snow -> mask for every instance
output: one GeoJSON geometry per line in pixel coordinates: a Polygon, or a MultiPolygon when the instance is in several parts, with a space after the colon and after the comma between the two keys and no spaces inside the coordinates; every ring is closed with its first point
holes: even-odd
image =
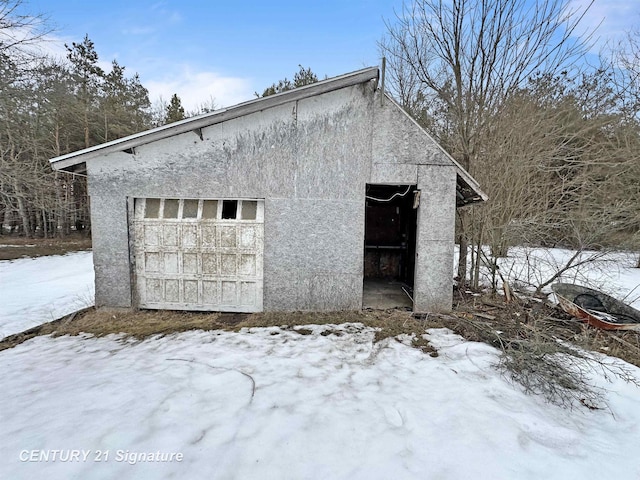
{"type": "Polygon", "coordinates": [[[485,344],[467,342],[445,329],[431,330],[428,337],[441,353],[436,359],[392,339],[373,345],[373,330],[356,323],[332,327],[315,326],[310,336],[279,328],[250,329],[239,333],[199,331],[136,342],[112,336],[108,338],[38,337],[2,353],[4,394],[0,398],[3,427],[0,433],[0,478],[97,479],[101,478],[322,479],[461,479],[566,479],[639,478],[640,467],[635,454],[640,447],[640,391],[616,378],[606,384],[611,411],[564,410],[523,394],[492,369],[498,352],[485,344]],[[86,461],[22,461],[34,451],[73,450],[90,451],[86,461]],[[182,461],[127,463],[127,455],[149,452],[182,454],[182,461]],[[110,452],[107,460],[96,461],[97,452],[110,452]],[[320,335],[328,328],[341,334],[320,335]]]}
{"type": "Polygon", "coordinates": [[[94,304],[94,276],[91,252],[76,252],[67,255],[20,259],[9,261],[0,261],[0,290],[2,298],[2,307],[0,311],[0,338],[7,336],[56,319],[90,305],[94,304]]]}
{"type": "MultiPolygon", "coordinates": [[[[558,281],[588,285],[622,299],[640,309],[640,269],[635,268],[638,253],[634,254],[619,252],[606,252],[584,251],[576,260],[576,264],[586,260],[585,265],[579,265],[565,272],[558,281]]],[[[500,260],[499,265],[504,274],[512,281],[535,285],[540,284],[551,277],[570,261],[575,252],[570,250],[554,248],[550,249],[517,247],[511,249],[507,258],[500,260]]],[[[550,286],[543,291],[550,292],[550,286]]]]}
{"type": "MultiPolygon", "coordinates": [[[[138,341],[113,335],[105,338],[40,336],[0,353],[2,390],[0,394],[0,478],[95,479],[390,479],[594,479],[613,478],[620,480],[640,478],[640,389],[617,378],[593,373],[594,385],[605,389],[608,410],[563,409],[526,394],[494,370],[498,352],[487,344],[468,342],[446,329],[432,329],[426,334],[440,354],[434,358],[391,338],[373,344],[374,330],[356,323],[336,326],[304,326],[313,332],[306,336],[284,327],[246,329],[240,332],[195,331],[138,341]],[[155,461],[163,455],[171,461],[155,461]]],[[[3,264],[0,277],[12,289],[3,319],[27,313],[33,318],[48,305],[71,306],[78,294],[63,295],[54,285],[68,281],[66,289],[82,292],[89,276],[68,277],[84,261],[91,262],[89,253],[3,264]],[[23,284],[22,291],[7,280],[6,273],[23,284]],[[43,280],[45,270],[49,280],[39,288],[25,288],[43,280]]],[[[631,290],[637,276],[616,278],[631,290]]],[[[640,379],[640,369],[626,364],[640,379]]]]}
{"type": "MultiPolygon", "coordinates": [[[[635,308],[640,310],[640,269],[635,268],[639,253],[583,251],[574,262],[575,266],[566,271],[553,283],[561,282],[582,284],[600,290],[624,301],[635,308]]],[[[509,279],[510,284],[525,290],[535,290],[535,286],[545,283],[564,267],[569,262],[575,251],[557,248],[511,247],[507,257],[499,258],[497,263],[503,276],[509,279]]],[[[481,269],[480,282],[486,286],[491,286],[491,275],[489,269],[483,265],[481,269]]],[[[542,292],[550,294],[552,289],[548,285],[542,292]]],[[[490,257],[490,247],[484,247],[485,254],[490,257]]],[[[454,263],[454,273],[457,268],[457,248],[454,263]]],[[[502,283],[497,275],[497,286],[501,289],[502,283]]]]}

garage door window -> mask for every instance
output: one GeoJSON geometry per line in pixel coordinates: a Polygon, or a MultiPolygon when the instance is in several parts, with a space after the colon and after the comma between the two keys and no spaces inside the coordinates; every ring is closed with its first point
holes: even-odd
{"type": "Polygon", "coordinates": [[[236,219],[238,207],[238,200],[223,200],[222,205],[222,219],[236,219]]]}
{"type": "Polygon", "coordinates": [[[199,206],[199,200],[184,200],[183,203],[182,218],[187,219],[197,219],[199,206]]]}
{"type": "Polygon", "coordinates": [[[145,218],[159,218],[160,206],[160,199],[147,199],[146,203],[145,214],[145,218]]]}
{"type": "Polygon", "coordinates": [[[257,220],[258,205],[259,201],[255,200],[208,200],[186,199],[167,199],[150,198],[136,200],[136,211],[137,218],[144,212],[143,219],[158,219],[207,220],[224,220],[253,221],[257,220]]]}
{"type": "Polygon", "coordinates": [[[242,220],[256,220],[257,202],[255,201],[243,201],[242,204],[242,217],[241,215],[242,220]]]}
{"type": "Polygon", "coordinates": [[[204,200],[202,207],[202,219],[217,219],[218,200],[204,200]]]}

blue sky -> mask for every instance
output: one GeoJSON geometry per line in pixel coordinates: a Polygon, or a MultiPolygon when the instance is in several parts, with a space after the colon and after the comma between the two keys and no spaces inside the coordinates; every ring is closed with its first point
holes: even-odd
{"type": "Polygon", "coordinates": [[[56,27],[55,37],[58,45],[81,40],[86,32],[94,42],[101,60],[107,66],[114,57],[130,73],[138,71],[153,100],[160,94],[166,99],[176,91],[188,108],[213,96],[218,106],[227,106],[252,98],[253,94],[284,77],[292,78],[299,64],[310,68],[319,76],[334,76],[379,63],[377,41],[385,31],[384,18],[392,18],[402,4],[401,0],[250,1],[244,0],[128,0],[91,1],[83,0],[29,0],[27,8],[47,14],[56,27]]]}
{"type": "MultiPolygon", "coordinates": [[[[138,72],[153,101],[161,96],[167,100],[175,91],[189,110],[213,97],[217,106],[227,106],[253,98],[253,93],[284,77],[292,78],[299,64],[310,68],[320,77],[338,75],[379,63],[378,41],[386,31],[385,20],[393,20],[395,11],[401,11],[402,0],[300,0],[296,1],[200,0],[26,0],[26,9],[32,13],[40,12],[47,15],[56,29],[47,48],[61,55],[65,53],[63,43],[79,42],[87,33],[94,42],[103,65],[107,70],[112,59],[125,66],[129,74],[138,72]]],[[[640,7],[635,0],[597,0],[586,18],[586,26],[594,26],[602,22],[598,32],[601,43],[638,23],[640,7]]],[[[576,6],[586,5],[591,0],[573,0],[576,6]]]]}

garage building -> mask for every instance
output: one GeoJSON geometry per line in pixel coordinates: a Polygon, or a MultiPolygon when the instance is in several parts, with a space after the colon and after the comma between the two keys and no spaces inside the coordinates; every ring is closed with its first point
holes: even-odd
{"type": "Polygon", "coordinates": [[[96,284],[96,306],[105,307],[244,312],[361,310],[368,286],[379,284],[396,285],[416,312],[450,311],[452,304],[455,208],[487,199],[477,184],[380,86],[378,69],[373,67],[187,119],[50,160],[55,169],[88,176],[96,284]]]}

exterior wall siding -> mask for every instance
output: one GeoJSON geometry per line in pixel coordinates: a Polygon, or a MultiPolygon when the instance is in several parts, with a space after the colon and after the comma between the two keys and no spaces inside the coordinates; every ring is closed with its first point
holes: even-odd
{"type": "Polygon", "coordinates": [[[373,84],[369,82],[285,104],[207,127],[200,132],[189,132],[137,147],[133,154],[118,152],[87,161],[91,202],[97,306],[135,307],[132,290],[129,227],[130,204],[134,198],[245,198],[264,199],[264,310],[352,310],[361,308],[362,300],[365,187],[367,183],[418,184],[422,192],[418,231],[419,252],[416,270],[416,310],[450,310],[456,175],[454,167],[443,152],[392,102],[386,100],[383,108],[373,84]],[[435,228],[440,230],[437,238],[429,238],[435,228]]]}
{"type": "Polygon", "coordinates": [[[456,180],[455,166],[431,165],[419,165],[418,170],[418,187],[421,191],[420,207],[418,213],[416,267],[414,289],[414,312],[449,312],[452,308],[453,292],[453,277],[456,180]]]}

